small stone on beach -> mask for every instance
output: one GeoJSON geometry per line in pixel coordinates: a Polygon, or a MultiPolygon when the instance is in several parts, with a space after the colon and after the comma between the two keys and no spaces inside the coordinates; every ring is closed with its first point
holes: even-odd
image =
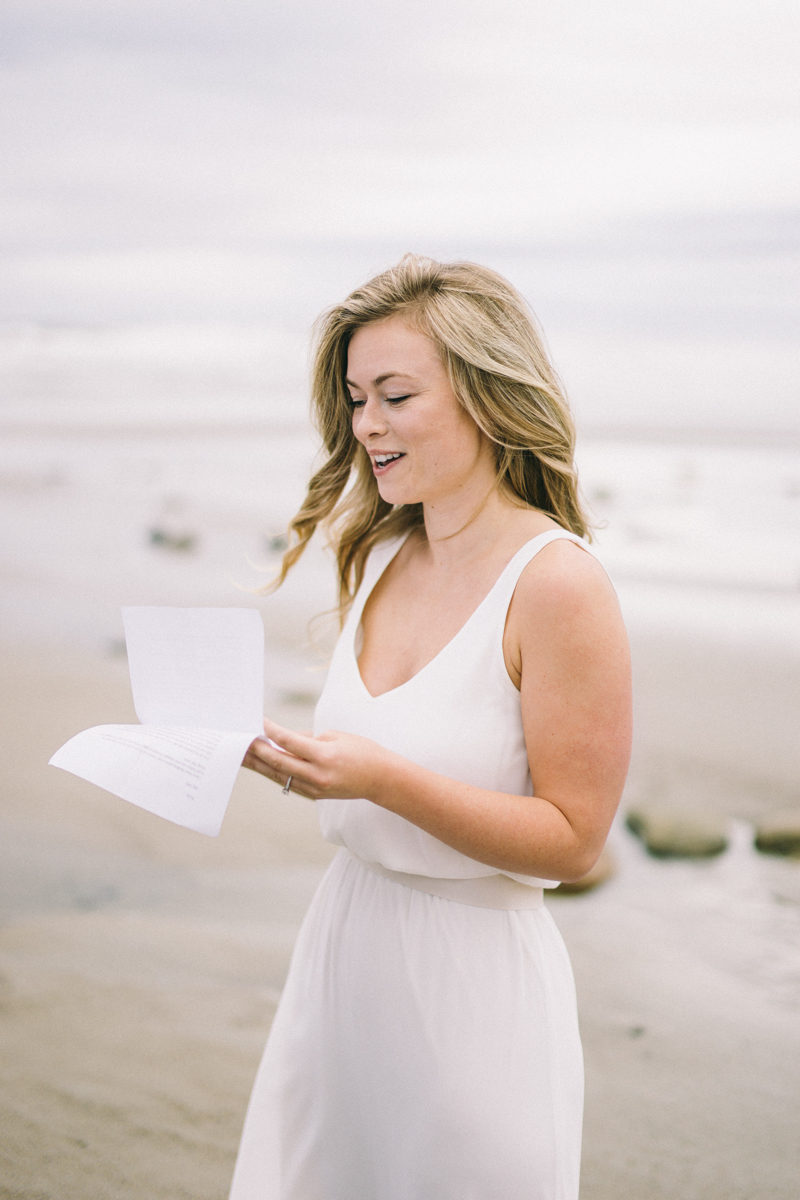
{"type": "Polygon", "coordinates": [[[775,813],[759,821],[756,826],[755,843],[756,848],[765,853],[793,856],[800,856],[800,808],[775,813]]]}
{"type": "Polygon", "coordinates": [[[709,857],[720,853],[728,847],[728,822],[726,818],[710,813],[651,805],[641,805],[629,810],[626,819],[626,826],[642,840],[650,854],[657,857],[709,857]]]}
{"type": "Polygon", "coordinates": [[[177,533],[161,528],[152,528],[149,532],[149,544],[172,552],[183,553],[191,553],[197,549],[197,539],[195,534],[186,531],[177,533]]]}

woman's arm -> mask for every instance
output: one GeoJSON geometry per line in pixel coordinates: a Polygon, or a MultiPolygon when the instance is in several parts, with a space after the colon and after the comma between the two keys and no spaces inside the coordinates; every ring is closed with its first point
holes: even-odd
{"type": "Polygon", "coordinates": [[[331,731],[314,738],[297,735],[267,720],[266,733],[286,749],[285,755],[259,740],[252,745],[243,763],[282,784],[291,773],[293,790],[312,799],[364,797],[400,815],[471,858],[501,870],[566,881],[580,878],[590,869],[603,846],[622,791],[630,752],[630,671],[627,641],[614,592],[603,570],[593,558],[571,543],[555,542],[540,553],[523,572],[510,607],[504,644],[509,671],[520,687],[523,722],[535,796],[517,796],[469,786],[423,768],[363,737],[331,731]]]}

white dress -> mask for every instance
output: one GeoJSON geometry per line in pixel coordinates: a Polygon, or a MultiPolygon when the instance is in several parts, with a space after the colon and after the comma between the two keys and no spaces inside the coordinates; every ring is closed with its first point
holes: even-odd
{"type": "MultiPolygon", "coordinates": [[[[503,873],[462,855],[406,820],[366,800],[323,800],[317,804],[324,837],[342,847],[326,874],[305,917],[248,1109],[229,1200],[577,1200],[583,1096],[583,1071],[572,974],[564,944],[542,900],[548,881],[503,873]]],[[[383,543],[374,551],[336,649],[315,717],[315,730],[336,729],[362,734],[443,775],[489,789],[530,796],[532,790],[517,692],[507,675],[501,645],[508,607],[521,572],[539,550],[556,538],[580,539],[560,529],[538,536],[516,553],[479,607],[449,644],[410,681],[375,698],[369,694],[358,671],[356,651],[361,614],[373,586],[402,542],[383,543]]]]}

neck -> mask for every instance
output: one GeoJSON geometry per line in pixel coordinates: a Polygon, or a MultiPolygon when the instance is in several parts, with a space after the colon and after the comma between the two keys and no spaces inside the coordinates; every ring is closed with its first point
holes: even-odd
{"type": "Polygon", "coordinates": [[[497,485],[497,481],[493,478],[484,482],[481,488],[470,489],[470,495],[448,498],[438,503],[425,504],[423,510],[425,530],[429,553],[435,565],[442,566],[456,558],[460,560],[482,555],[497,542],[498,536],[507,523],[510,508],[517,509],[497,485]]]}

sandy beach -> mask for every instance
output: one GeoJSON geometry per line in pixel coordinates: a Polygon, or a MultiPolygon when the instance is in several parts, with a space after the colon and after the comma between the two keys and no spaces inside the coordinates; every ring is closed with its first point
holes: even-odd
{"type": "MultiPolygon", "coordinates": [[[[304,909],[334,850],[319,839],[314,807],[242,772],[219,840],[209,839],[170,825],[45,764],[50,753],[76,730],[99,722],[133,720],[125,659],[16,646],[4,653],[2,798],[0,967],[2,1087],[0,1135],[0,1196],[7,1200],[90,1200],[144,1196],[220,1200],[226,1195],[247,1098],[304,909]]],[[[619,869],[615,879],[591,894],[549,900],[575,966],[586,1058],[587,1096],[582,1200],[794,1200],[800,1168],[800,863],[757,855],[747,820],[790,793],[797,749],[792,742],[780,757],[756,739],[750,761],[731,762],[739,790],[719,770],[738,734],[714,701],[721,679],[690,647],[643,636],[633,639],[639,677],[640,731],[630,793],[690,794],[736,817],[731,849],[707,862],[655,861],[620,825],[610,839],[619,869]],[[691,661],[696,665],[678,712],[671,691],[691,661]]],[[[773,720],[797,721],[800,672],[785,656],[781,667],[746,657],[725,661],[757,708],[771,685],[773,720]]],[[[301,729],[309,724],[308,707],[286,704],[278,718],[301,729]]]]}

